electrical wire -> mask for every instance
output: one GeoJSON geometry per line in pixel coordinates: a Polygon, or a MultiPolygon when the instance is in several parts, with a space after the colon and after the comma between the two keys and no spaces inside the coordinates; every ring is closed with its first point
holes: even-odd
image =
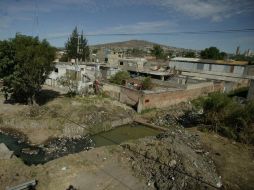
{"type": "MultiPolygon", "coordinates": [[[[216,30],[190,31],[184,31],[166,32],[156,32],[138,33],[100,33],[94,34],[90,33],[85,35],[85,36],[90,37],[110,36],[162,36],[181,35],[204,35],[212,33],[220,34],[231,33],[250,33],[254,32],[254,28],[247,28],[243,29],[232,29],[216,30]]],[[[69,36],[68,34],[64,34],[66,35],[51,37],[46,37],[46,39],[58,39],[65,38],[69,36]]]]}

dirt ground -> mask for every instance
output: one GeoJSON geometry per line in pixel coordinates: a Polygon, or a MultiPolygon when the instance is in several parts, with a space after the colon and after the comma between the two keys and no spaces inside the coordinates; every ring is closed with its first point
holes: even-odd
{"type": "MultiPolygon", "coordinates": [[[[12,186],[33,179],[38,179],[38,190],[62,189],[67,189],[70,184],[79,189],[92,189],[96,190],[111,189],[150,189],[144,178],[135,176],[128,162],[128,157],[120,147],[116,146],[114,147],[105,147],[97,148],[87,152],[83,152],[63,157],[49,162],[44,165],[33,166],[29,167],[23,164],[21,160],[16,158],[9,160],[0,160],[0,189],[4,190],[6,186],[12,186]]],[[[32,143],[39,144],[51,137],[74,136],[77,134],[85,134],[86,131],[74,126],[74,124],[66,119],[74,121],[88,127],[92,130],[96,131],[107,128],[111,121],[121,118],[132,117],[134,113],[131,109],[117,102],[104,97],[91,96],[83,98],[74,98],[72,99],[61,96],[53,98],[46,102],[43,102],[40,107],[30,107],[25,105],[11,104],[4,104],[4,98],[0,94],[0,127],[8,127],[19,130],[26,134],[32,143]]],[[[253,189],[254,185],[254,147],[231,141],[214,133],[201,132],[195,128],[186,129],[200,138],[200,142],[211,157],[215,164],[217,172],[221,176],[224,189],[232,190],[247,189],[253,189]]],[[[167,110],[153,110],[138,116],[152,122],[154,117],[161,117],[162,113],[168,113],[167,110]]],[[[176,118],[181,112],[182,106],[176,109],[170,108],[176,118]]]]}
{"type": "MultiPolygon", "coordinates": [[[[186,129],[200,137],[200,142],[204,145],[207,151],[211,155],[216,167],[219,174],[222,178],[223,187],[229,190],[233,189],[234,190],[244,189],[248,190],[253,189],[254,185],[254,146],[235,142],[219,135],[215,133],[209,132],[202,132],[195,127],[186,129]]],[[[177,124],[171,121],[183,114],[183,110],[188,110],[192,106],[189,103],[185,104],[180,104],[176,106],[173,106],[167,109],[159,110],[151,110],[140,115],[140,116],[147,120],[147,121],[160,126],[169,127],[173,127],[177,124]],[[166,114],[169,121],[165,121],[164,117],[166,114]]]]}
{"type": "Polygon", "coordinates": [[[131,189],[136,190],[149,189],[144,179],[135,177],[133,172],[127,163],[128,161],[126,156],[120,147],[103,147],[84,152],[63,157],[53,161],[49,162],[44,165],[33,166],[29,167],[23,164],[20,160],[16,158],[9,160],[0,160],[0,183],[1,185],[0,190],[4,190],[8,186],[13,186],[34,179],[38,180],[37,190],[65,190],[71,185],[80,190],[84,190],[88,189],[93,190],[124,190],[131,189]]]}
{"type": "Polygon", "coordinates": [[[217,168],[218,172],[222,177],[222,179],[225,189],[232,190],[230,189],[241,190],[239,189],[249,190],[253,189],[254,185],[254,147],[232,141],[218,135],[219,134],[211,133],[201,132],[195,128],[188,129],[193,132],[199,136],[202,143],[210,153],[214,161],[217,168]]]}
{"type": "MultiPolygon", "coordinates": [[[[131,119],[134,113],[132,109],[124,105],[103,96],[89,96],[81,98],[69,98],[62,95],[56,96],[48,96],[48,101],[39,101],[40,105],[31,106],[19,104],[4,103],[4,99],[3,95],[0,95],[0,129],[10,128],[24,133],[32,144],[40,144],[52,137],[79,137],[90,132],[96,133],[110,129],[112,125],[112,122],[123,119],[129,118],[131,119]],[[75,123],[82,124],[79,126],[75,123]]],[[[47,89],[47,93],[56,93],[51,91],[47,89]]]]}

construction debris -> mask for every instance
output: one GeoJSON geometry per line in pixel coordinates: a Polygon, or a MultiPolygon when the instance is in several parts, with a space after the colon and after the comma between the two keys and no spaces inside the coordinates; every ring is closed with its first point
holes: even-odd
{"type": "Polygon", "coordinates": [[[150,137],[140,140],[135,143],[129,143],[122,145],[125,149],[125,151],[130,157],[129,161],[136,174],[145,177],[148,183],[156,189],[209,189],[220,188],[222,184],[219,176],[216,171],[215,165],[206,152],[198,141],[197,137],[178,127],[155,137],[150,137]]]}

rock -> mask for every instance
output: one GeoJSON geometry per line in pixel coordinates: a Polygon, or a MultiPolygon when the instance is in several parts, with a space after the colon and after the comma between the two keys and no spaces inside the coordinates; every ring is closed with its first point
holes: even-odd
{"type": "Polygon", "coordinates": [[[4,143],[1,143],[0,146],[0,159],[5,159],[3,160],[10,159],[11,159],[13,155],[13,151],[10,151],[4,143]]]}
{"type": "Polygon", "coordinates": [[[171,160],[169,164],[170,167],[174,167],[177,163],[176,160],[171,160]]]}
{"type": "Polygon", "coordinates": [[[23,150],[22,148],[22,153],[32,155],[38,154],[39,150],[37,149],[24,148],[23,150]]]}

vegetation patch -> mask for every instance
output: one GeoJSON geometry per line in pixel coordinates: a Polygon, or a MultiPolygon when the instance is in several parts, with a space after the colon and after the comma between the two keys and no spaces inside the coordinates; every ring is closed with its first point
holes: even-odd
{"type": "Polygon", "coordinates": [[[202,98],[198,98],[200,99],[194,101],[194,105],[199,108],[203,108],[203,116],[204,128],[209,130],[214,131],[224,136],[235,140],[243,143],[254,144],[254,114],[253,116],[254,108],[254,101],[248,101],[243,104],[238,102],[234,99],[225,94],[219,93],[212,93],[208,97],[202,98]]]}

